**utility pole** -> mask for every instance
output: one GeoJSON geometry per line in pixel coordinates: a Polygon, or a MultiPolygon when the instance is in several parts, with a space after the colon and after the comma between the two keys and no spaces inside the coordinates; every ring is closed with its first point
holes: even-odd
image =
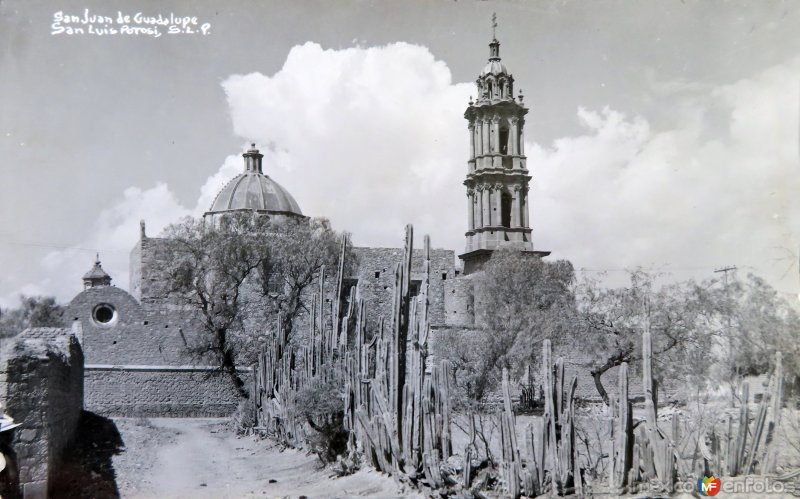
{"type": "Polygon", "coordinates": [[[728,272],[737,270],[737,268],[734,264],[734,266],[730,266],[719,269],[714,270],[714,273],[718,273],[723,272],[724,274],[724,283],[727,290],[728,280],[728,272]]]}
{"type": "MultiPolygon", "coordinates": [[[[724,273],[724,284],[726,297],[730,305],[730,298],[728,284],[728,273],[737,270],[736,265],[732,266],[729,266],[714,270],[714,273],[724,273]]],[[[737,392],[739,376],[739,369],[737,365],[734,372],[735,374],[735,382],[731,384],[731,392],[732,396],[731,401],[732,407],[737,396],[737,392]]],[[[726,331],[729,341],[727,347],[729,351],[728,356],[733,355],[731,350],[733,346],[730,342],[731,330],[731,309],[726,312],[727,318],[727,326],[726,331]]]]}

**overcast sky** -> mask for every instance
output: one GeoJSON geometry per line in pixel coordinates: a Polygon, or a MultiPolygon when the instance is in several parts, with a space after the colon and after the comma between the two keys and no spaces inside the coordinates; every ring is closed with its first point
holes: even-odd
{"type": "Polygon", "coordinates": [[[797,262],[800,225],[798,147],[800,80],[800,2],[668,1],[651,2],[565,1],[493,2],[452,1],[358,2],[269,1],[47,2],[1,0],[0,15],[0,306],[14,305],[19,294],[53,294],[65,302],[81,289],[80,276],[90,268],[96,250],[118,287],[128,286],[128,254],[138,236],[138,221],[145,218],[150,236],[183,216],[205,212],[219,188],[242,169],[241,151],[253,140],[265,153],[265,171],[291,192],[306,215],[329,217],[335,228],[352,232],[357,245],[400,246],[405,222],[430,235],[434,246],[463,251],[467,208],[463,181],[469,149],[464,111],[488,52],[492,12],[497,11],[501,55],[530,107],[526,129],[528,164],[533,176],[531,216],[535,246],[586,269],[616,271],[638,265],[672,272],[678,278],[705,278],[726,264],[764,276],[782,293],[800,292],[797,262]],[[114,29],[118,15],[194,16],[207,33],[147,35],[53,34],[56,13],[81,16],[112,16],[114,29]]]}

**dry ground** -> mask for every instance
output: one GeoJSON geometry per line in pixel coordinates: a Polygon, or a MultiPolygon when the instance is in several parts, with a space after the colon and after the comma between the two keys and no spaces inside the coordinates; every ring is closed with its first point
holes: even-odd
{"type": "Polygon", "coordinates": [[[405,489],[388,476],[370,469],[364,469],[352,475],[340,478],[331,477],[332,471],[320,468],[318,458],[303,452],[289,449],[281,450],[268,440],[262,440],[252,436],[238,437],[228,429],[226,419],[133,419],[119,418],[115,420],[126,449],[113,458],[120,493],[123,498],[205,498],[306,497],[350,497],[354,496],[409,497],[411,491],[405,489]]]}
{"type": "MultiPolygon", "coordinates": [[[[116,481],[121,497],[140,498],[244,498],[267,497],[347,497],[360,496],[383,497],[407,497],[419,494],[402,486],[386,475],[367,468],[344,478],[334,478],[330,470],[321,468],[316,457],[297,450],[281,450],[270,441],[251,436],[239,438],[229,430],[226,419],[131,419],[114,419],[126,449],[112,458],[117,477],[116,481]]],[[[724,489],[720,496],[743,498],[760,497],[798,497],[800,492],[786,491],[780,494],[748,493],[731,493],[724,489]]],[[[599,413],[592,416],[584,415],[583,426],[599,426],[598,436],[602,438],[603,419],[599,413]]],[[[454,452],[461,454],[466,443],[466,436],[454,426],[454,452]]],[[[528,423],[538,424],[538,417],[522,416],[517,419],[519,436],[528,423]]],[[[626,497],[658,497],[644,491],[626,497]]],[[[498,444],[499,435],[494,431],[492,435],[492,448],[498,444]]],[[[695,493],[675,494],[675,497],[700,497],[695,493]]],[[[723,482],[738,482],[744,479],[723,478],[723,482]]],[[[794,450],[783,441],[782,451],[794,450]]],[[[787,411],[793,415],[785,420],[798,419],[795,411],[787,411]]],[[[795,486],[800,490],[800,483],[793,480],[790,487],[795,486]]],[[[789,440],[793,440],[799,436],[794,431],[789,440]]]]}

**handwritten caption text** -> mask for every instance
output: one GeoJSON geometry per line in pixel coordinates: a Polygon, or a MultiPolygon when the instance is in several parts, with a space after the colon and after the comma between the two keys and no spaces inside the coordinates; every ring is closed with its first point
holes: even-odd
{"type": "Polygon", "coordinates": [[[211,24],[207,22],[200,22],[196,16],[183,16],[172,13],[152,15],[138,12],[132,14],[119,11],[113,16],[94,14],[88,8],[78,14],[70,14],[60,11],[54,13],[51,28],[51,35],[84,35],[103,36],[126,35],[160,37],[164,34],[171,35],[196,35],[205,36],[211,33],[211,24]]]}

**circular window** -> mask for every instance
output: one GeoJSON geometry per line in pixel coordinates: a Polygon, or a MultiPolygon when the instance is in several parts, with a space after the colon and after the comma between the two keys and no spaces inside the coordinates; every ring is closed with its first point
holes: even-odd
{"type": "Polygon", "coordinates": [[[116,310],[112,305],[108,304],[101,304],[96,306],[94,310],[92,315],[95,322],[102,325],[109,325],[115,321],[116,317],[116,310]]]}

